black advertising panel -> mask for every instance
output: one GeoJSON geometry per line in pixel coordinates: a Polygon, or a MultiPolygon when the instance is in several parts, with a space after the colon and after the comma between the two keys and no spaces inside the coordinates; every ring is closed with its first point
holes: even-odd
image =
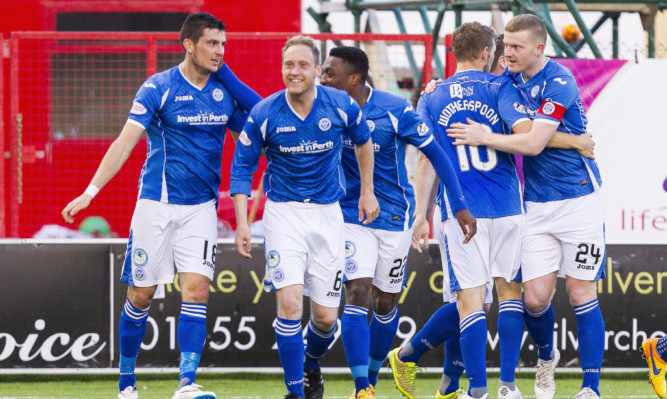
{"type": "MultiPolygon", "coordinates": [[[[125,246],[117,241],[111,244],[0,244],[0,265],[2,280],[0,319],[0,368],[118,367],[117,326],[128,286],[118,281],[125,255],[125,246]],[[113,286],[113,304],[109,300],[113,286]]],[[[206,367],[280,367],[273,325],[276,313],[275,293],[263,291],[264,258],[262,245],[254,245],[252,261],[241,257],[231,243],[218,243],[216,250],[216,269],[210,293],[207,329],[208,335],[200,365],[206,367]]],[[[644,338],[663,335],[666,328],[661,317],[665,312],[661,305],[667,285],[667,246],[643,245],[609,245],[607,249],[606,279],[598,282],[598,294],[607,332],[604,367],[644,367],[645,363],[635,353],[644,338]]],[[[400,324],[394,347],[408,342],[442,303],[442,275],[438,246],[432,245],[422,254],[411,251],[405,275],[406,285],[399,299],[400,324]]],[[[149,313],[147,332],[137,363],[138,367],[179,367],[177,331],[181,303],[180,288],[177,280],[159,289],[149,313]]],[[[555,343],[561,352],[562,364],[578,369],[576,317],[568,300],[563,279],[559,279],[553,302],[556,313],[555,343]]],[[[498,337],[496,332],[497,305],[493,305],[488,315],[487,363],[489,367],[499,367],[498,337]]],[[[347,367],[338,330],[334,344],[321,363],[326,367],[347,367]]],[[[535,365],[536,351],[525,331],[519,366],[528,367],[535,365]]],[[[420,366],[441,367],[444,350],[438,348],[423,356],[420,366]]],[[[306,301],[303,324],[308,321],[308,306],[306,301]]]]}
{"type": "Polygon", "coordinates": [[[109,244],[5,244],[0,243],[0,276],[2,282],[0,293],[0,368],[24,367],[28,368],[109,367],[110,316],[109,311],[110,297],[109,244]]]}

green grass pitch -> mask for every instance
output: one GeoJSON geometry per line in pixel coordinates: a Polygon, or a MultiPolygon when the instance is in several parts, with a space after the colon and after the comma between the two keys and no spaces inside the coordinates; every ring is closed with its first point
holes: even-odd
{"type": "MultiPolygon", "coordinates": [[[[0,375],[0,399],[17,398],[58,398],[115,399],[118,391],[116,375],[0,375]]],[[[204,385],[206,389],[214,391],[220,399],[253,398],[282,398],[286,392],[281,375],[246,373],[242,374],[200,374],[197,378],[197,383],[204,385]]],[[[603,399],[622,398],[642,399],[657,398],[647,382],[645,373],[619,374],[621,373],[603,373],[601,388],[603,399]]],[[[175,389],[177,374],[138,374],[139,399],[170,399],[175,389]]],[[[353,384],[350,374],[325,374],[325,398],[347,398],[353,390],[353,384]]],[[[556,374],[557,398],[572,398],[579,391],[581,376],[576,374],[556,374]]],[[[439,388],[440,374],[420,373],[417,377],[417,391],[421,398],[433,398],[435,391],[439,388]]],[[[381,399],[398,398],[402,397],[395,387],[389,373],[382,373],[376,392],[376,398],[381,399]]],[[[516,381],[525,398],[534,398],[532,386],[534,377],[529,374],[519,374],[516,381]]],[[[491,398],[496,398],[498,374],[489,374],[489,385],[491,398]]],[[[462,378],[462,386],[466,388],[467,382],[462,378]]]]}

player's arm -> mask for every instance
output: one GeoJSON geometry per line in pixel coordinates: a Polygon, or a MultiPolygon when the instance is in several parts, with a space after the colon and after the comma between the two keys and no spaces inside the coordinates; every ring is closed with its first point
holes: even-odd
{"type": "Polygon", "coordinates": [[[226,63],[216,72],[216,77],[222,82],[225,87],[246,112],[249,112],[258,102],[262,100],[262,97],[251,88],[240,80],[233,72],[226,63]]]}
{"type": "Polygon", "coordinates": [[[259,157],[263,147],[263,138],[259,127],[252,119],[257,117],[251,114],[239,136],[232,161],[230,183],[230,194],[233,198],[237,222],[237,226],[235,242],[237,250],[244,257],[251,258],[251,237],[247,214],[247,205],[248,199],[251,193],[252,183],[252,177],[258,166],[259,157]]]}
{"type": "Polygon", "coordinates": [[[429,231],[430,233],[429,219],[427,216],[429,213],[429,202],[433,200],[431,196],[436,180],[436,173],[431,163],[424,153],[420,153],[418,157],[416,181],[415,194],[416,205],[415,205],[412,240],[412,247],[420,253],[422,252],[419,243],[422,239],[424,247],[428,247],[429,231]]]}
{"type": "Polygon", "coordinates": [[[345,135],[350,138],[355,147],[355,154],[358,164],[360,175],[360,196],[358,205],[359,213],[359,221],[365,224],[369,224],[379,216],[380,207],[374,193],[373,173],[374,167],[374,155],[371,134],[364,116],[357,103],[349,96],[347,96],[347,105],[345,109],[345,135]]]}
{"type": "Polygon", "coordinates": [[[127,122],[123,128],[120,134],[109,147],[100,164],[88,187],[83,194],[73,200],[60,212],[67,223],[73,223],[75,215],[80,211],[88,207],[94,197],[117,173],[126,161],[144,132],[144,128],[132,123],[127,122]]]}
{"type": "Polygon", "coordinates": [[[363,221],[363,224],[369,224],[378,217],[380,209],[379,204],[374,194],[373,174],[374,166],[374,157],[372,141],[370,138],[366,143],[360,145],[355,143],[355,155],[358,163],[360,176],[360,183],[359,214],[359,222],[363,221]]]}
{"type": "Polygon", "coordinates": [[[577,135],[556,131],[545,147],[549,148],[568,149],[573,149],[583,156],[591,159],[595,159],[594,153],[595,143],[590,133],[586,133],[577,135]]]}
{"type": "MultiPolygon", "coordinates": [[[[427,157],[434,170],[452,199],[452,205],[457,216],[457,220],[465,237],[464,243],[469,242],[476,232],[476,221],[473,215],[469,211],[456,173],[448,157],[442,148],[431,135],[429,139],[418,146],[419,150],[427,157]]],[[[422,124],[417,128],[422,136],[431,132],[436,132],[431,115],[428,111],[428,98],[424,97],[418,102],[418,110],[413,116],[417,118],[421,117],[422,124]]],[[[430,198],[430,189],[433,185],[433,179],[429,179],[428,184],[423,190],[427,190],[430,198]]],[[[428,223],[426,216],[426,209],[420,211],[420,215],[428,223]]]]}

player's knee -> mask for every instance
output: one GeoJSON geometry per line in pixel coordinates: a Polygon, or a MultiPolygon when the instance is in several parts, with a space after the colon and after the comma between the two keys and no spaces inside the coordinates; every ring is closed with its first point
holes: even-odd
{"type": "Polygon", "coordinates": [[[570,301],[573,306],[578,306],[589,302],[593,300],[597,297],[596,286],[595,281],[584,281],[572,279],[568,279],[566,284],[566,288],[570,301]]]}
{"type": "Polygon", "coordinates": [[[127,296],[133,306],[137,308],[142,310],[146,309],[151,305],[155,290],[151,289],[151,287],[131,287],[128,291],[127,296]]]}
{"type": "Polygon", "coordinates": [[[311,317],[312,317],[313,323],[320,329],[324,331],[329,331],[336,325],[337,319],[337,313],[331,312],[322,312],[318,313],[313,313],[311,317]]]}
{"type": "Polygon", "coordinates": [[[302,299],[298,299],[290,296],[279,297],[278,308],[278,313],[280,317],[291,319],[300,319],[302,316],[302,307],[303,309],[302,299]]]}
{"type": "Polygon", "coordinates": [[[536,313],[544,309],[549,305],[551,297],[549,294],[549,296],[538,294],[530,293],[528,292],[524,292],[524,299],[526,307],[532,312],[536,313]]]}
{"type": "Polygon", "coordinates": [[[384,315],[388,314],[395,308],[397,301],[398,294],[388,293],[377,290],[374,290],[372,298],[372,303],[373,309],[377,314],[384,315]]]}
{"type": "Polygon", "coordinates": [[[367,308],[370,302],[370,282],[366,283],[365,279],[359,279],[355,280],[350,280],[345,283],[345,304],[352,305],[367,308]]]}

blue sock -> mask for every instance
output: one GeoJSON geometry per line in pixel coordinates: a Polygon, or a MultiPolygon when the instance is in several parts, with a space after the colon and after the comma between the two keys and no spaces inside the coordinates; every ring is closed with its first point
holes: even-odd
{"type": "Polygon", "coordinates": [[[136,386],[136,378],[134,374],[137,356],[146,331],[146,321],[148,317],[148,309],[144,310],[139,309],[133,306],[127,297],[125,303],[119,322],[119,338],[120,360],[119,366],[120,370],[119,386],[119,390],[122,391],[129,386],[136,386]]]}
{"type": "Polygon", "coordinates": [[[458,323],[459,316],[456,303],[450,303],[439,308],[410,342],[413,352],[410,354],[399,358],[405,362],[412,362],[416,363],[424,353],[443,342],[458,332],[458,323]]]}
{"type": "Polygon", "coordinates": [[[499,311],[497,325],[500,349],[500,381],[505,382],[515,382],[515,370],[517,366],[519,358],[521,343],[523,336],[524,314],[523,304],[521,300],[506,300],[499,303],[499,311]]]}
{"type": "Polygon", "coordinates": [[[582,387],[589,387],[600,395],[599,389],[600,373],[604,353],[605,327],[597,299],[588,303],[574,307],[575,314],[577,318],[577,329],[581,366],[583,370],[583,380],[582,387]]]}
{"type": "Polygon", "coordinates": [[[552,305],[550,302],[547,307],[542,310],[533,313],[526,307],[524,307],[525,311],[524,318],[527,330],[531,338],[538,348],[538,357],[543,360],[551,360],[551,355],[553,348],[553,332],[555,321],[555,313],[552,305]]]}
{"type": "Polygon", "coordinates": [[[302,333],[301,320],[290,320],[277,317],[275,327],[276,340],[280,359],[284,372],[284,380],[288,390],[301,397],[304,397],[303,384],[303,369],[304,349],[302,333]]]}
{"type": "Polygon", "coordinates": [[[667,361],[667,336],[662,336],[664,337],[660,338],[656,346],[656,351],[658,355],[663,361],[667,361]]]}
{"type": "Polygon", "coordinates": [[[460,344],[465,370],[470,383],[469,387],[469,391],[475,388],[483,388],[487,386],[486,369],[486,353],[487,331],[486,319],[484,311],[477,311],[468,315],[461,321],[459,326],[461,335],[460,344]]]}
{"type": "Polygon", "coordinates": [[[369,387],[368,368],[369,339],[370,335],[367,319],[368,309],[362,307],[351,305],[345,305],[343,314],[341,318],[341,335],[346,357],[355,383],[356,392],[369,387]]]}
{"type": "Polygon", "coordinates": [[[396,306],[394,309],[386,315],[380,315],[374,312],[371,320],[370,327],[369,368],[368,376],[369,378],[369,383],[376,387],[377,384],[379,371],[387,356],[392,346],[398,326],[399,318],[399,312],[396,306]]]}
{"type": "Polygon", "coordinates": [[[444,395],[451,394],[459,389],[459,382],[464,370],[464,366],[460,343],[460,333],[458,333],[445,341],[445,357],[443,369],[443,374],[450,378],[450,383],[444,392],[440,392],[444,395]]]}
{"type": "Polygon", "coordinates": [[[177,338],[181,354],[180,363],[180,372],[179,381],[186,385],[194,383],[196,372],[207,335],[206,330],[206,320],[207,304],[182,302],[182,304],[177,331],[177,338]],[[187,378],[188,382],[182,382],[187,378]]]}
{"type": "Polygon", "coordinates": [[[336,324],[330,331],[324,331],[315,326],[311,317],[308,327],[306,338],[306,340],[304,367],[309,370],[316,370],[319,366],[319,361],[323,356],[334,339],[334,335],[336,328],[336,324]]]}

